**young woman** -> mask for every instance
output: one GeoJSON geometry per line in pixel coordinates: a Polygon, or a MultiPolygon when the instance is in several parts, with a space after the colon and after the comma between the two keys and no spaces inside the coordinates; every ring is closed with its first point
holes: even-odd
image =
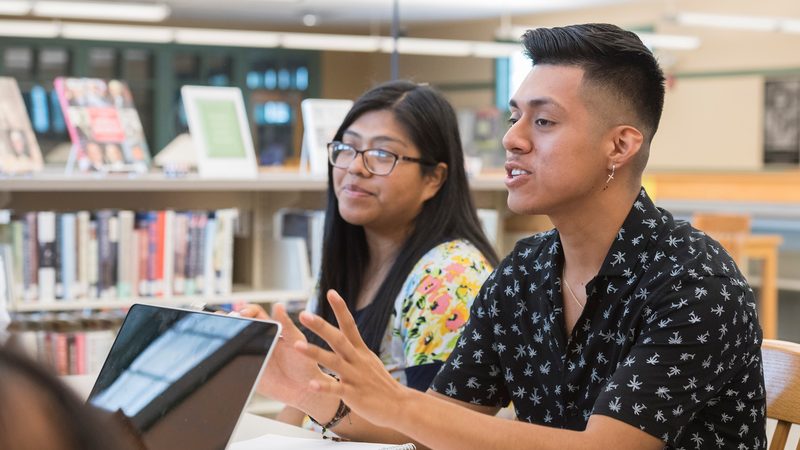
{"type": "MultiPolygon", "coordinates": [[[[410,387],[424,391],[455,346],[475,295],[497,261],[495,253],[482,231],[469,191],[456,116],[450,104],[432,88],[405,81],[384,83],[368,91],[357,100],[328,146],[330,162],[324,246],[318,298],[307,308],[335,324],[335,317],[324,295],[332,288],[348,299],[348,308],[355,315],[361,336],[396,380],[410,387]]],[[[304,415],[288,408],[279,418],[291,423],[299,423],[304,415]]],[[[279,371],[281,356],[291,357],[292,349],[278,349],[274,360],[279,371]]],[[[287,387],[283,395],[309,395],[304,385],[297,390],[287,387]]],[[[252,316],[262,313],[258,308],[248,307],[241,313],[252,316]]],[[[313,335],[308,338],[319,345],[323,342],[313,335]]],[[[285,318],[283,310],[277,307],[278,318],[285,318]]]]}

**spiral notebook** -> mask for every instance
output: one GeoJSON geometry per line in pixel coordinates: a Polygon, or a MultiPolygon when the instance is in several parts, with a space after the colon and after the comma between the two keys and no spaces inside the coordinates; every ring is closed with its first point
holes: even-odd
{"type": "Polygon", "coordinates": [[[391,444],[384,444],[353,442],[346,441],[340,442],[330,440],[290,437],[274,434],[266,434],[256,438],[231,444],[227,449],[232,450],[294,450],[298,449],[311,450],[416,450],[415,444],[405,444],[401,445],[391,444]]]}

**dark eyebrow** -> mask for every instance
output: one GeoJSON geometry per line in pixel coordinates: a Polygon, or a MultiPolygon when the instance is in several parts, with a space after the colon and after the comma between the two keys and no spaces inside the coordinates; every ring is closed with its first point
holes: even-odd
{"type": "MultiPolygon", "coordinates": [[[[402,140],[388,136],[383,135],[372,138],[372,141],[385,142],[391,142],[399,144],[403,146],[407,146],[407,144],[402,140]]],[[[360,134],[354,131],[348,129],[344,131],[343,135],[350,135],[356,138],[360,139],[364,138],[360,134]]]]}
{"type": "MultiPolygon", "coordinates": [[[[532,99],[527,102],[528,107],[533,108],[545,106],[552,106],[563,111],[565,109],[551,97],[540,97],[532,99]]],[[[509,102],[510,107],[519,109],[518,104],[516,100],[512,98],[509,102]]]]}

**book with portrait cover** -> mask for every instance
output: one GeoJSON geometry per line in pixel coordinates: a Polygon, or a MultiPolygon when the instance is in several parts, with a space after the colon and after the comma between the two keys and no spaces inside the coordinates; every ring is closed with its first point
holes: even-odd
{"type": "Polygon", "coordinates": [[[0,173],[13,174],[36,172],[42,170],[43,162],[41,151],[33,131],[31,124],[17,81],[10,77],[0,77],[0,173]]]}
{"type": "Polygon", "coordinates": [[[97,171],[102,172],[146,172],[150,162],[150,156],[141,122],[128,86],[120,80],[108,80],[89,78],[68,78],[60,77],[55,80],[54,85],[73,147],[69,170],[74,167],[83,172],[97,171]]]}

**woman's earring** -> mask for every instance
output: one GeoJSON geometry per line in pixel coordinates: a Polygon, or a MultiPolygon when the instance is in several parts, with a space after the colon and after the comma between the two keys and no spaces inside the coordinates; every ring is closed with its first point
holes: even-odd
{"type": "Polygon", "coordinates": [[[615,164],[612,163],[612,166],[610,174],[609,174],[605,185],[603,189],[604,190],[606,190],[609,186],[610,181],[614,179],[615,171],[615,164]]]}

